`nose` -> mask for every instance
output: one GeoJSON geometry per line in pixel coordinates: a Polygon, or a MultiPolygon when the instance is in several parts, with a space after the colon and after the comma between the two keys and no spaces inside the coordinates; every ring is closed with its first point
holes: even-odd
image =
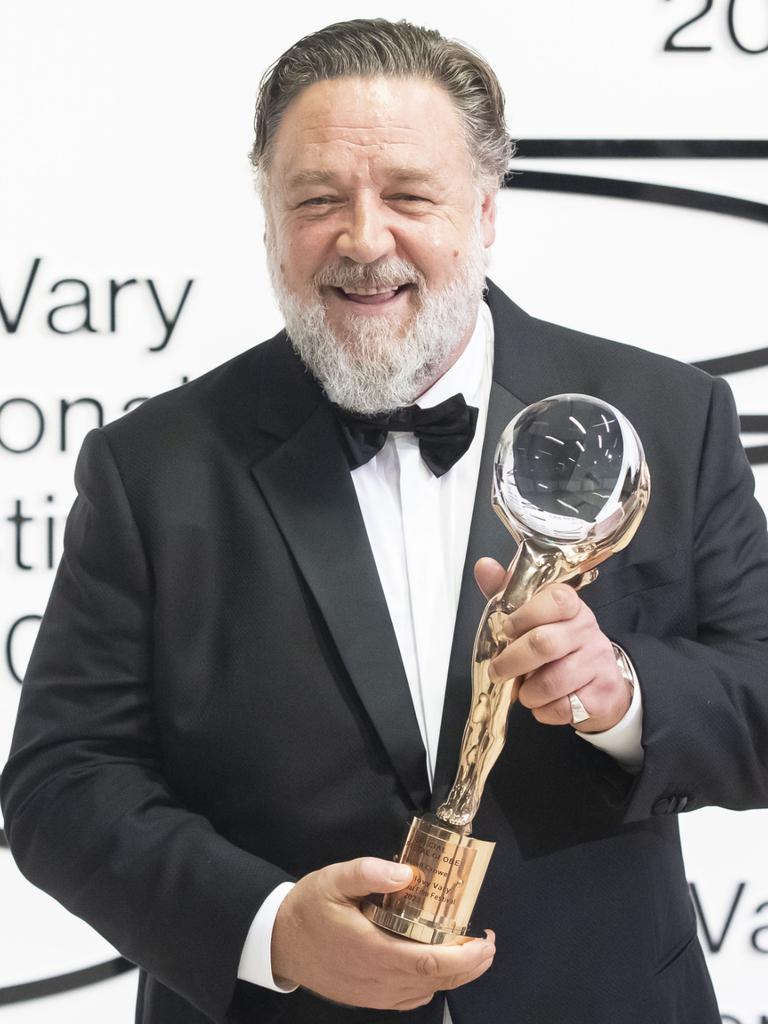
{"type": "Polygon", "coordinates": [[[388,208],[373,197],[363,195],[355,198],[354,202],[350,204],[349,219],[338,236],[336,245],[339,256],[344,257],[361,264],[369,264],[394,253],[396,246],[395,239],[387,222],[388,208]]]}

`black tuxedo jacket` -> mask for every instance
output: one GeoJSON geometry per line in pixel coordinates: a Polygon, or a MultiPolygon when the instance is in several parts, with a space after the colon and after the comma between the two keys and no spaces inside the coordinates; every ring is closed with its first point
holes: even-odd
{"type": "Polygon", "coordinates": [[[644,768],[633,777],[566,727],[542,727],[519,705],[511,713],[508,741],[487,788],[474,832],[498,842],[474,921],[497,931],[498,954],[488,974],[448,996],[454,1024],[650,1024],[715,1024],[719,1019],[698,943],[679,846],[676,812],[713,804],[737,808],[765,805],[768,791],[768,681],[766,674],[768,543],[727,386],[683,364],[534,320],[489,286],[496,344],[487,433],[447,686],[434,792],[428,791],[425,758],[402,664],[334,420],[326,401],[281,334],[174,392],[160,396],[85,439],[76,472],[79,495],[68,521],[65,550],[25,681],[12,753],[2,779],[5,822],[12,850],[26,876],[90,923],[141,969],[137,1020],[143,1024],[382,1022],[441,1022],[442,998],[409,1015],[341,1008],[303,991],[283,996],[235,980],[240,953],[254,914],[276,883],[363,853],[389,857],[399,848],[408,818],[443,799],[452,780],[469,698],[469,658],[483,603],[470,569],[480,554],[510,560],[514,545],[489,508],[491,456],[502,429],[525,403],[572,390],[602,397],[626,413],[644,442],[654,485],[649,511],[632,545],[609,561],[584,595],[607,634],[627,650],[638,671],[644,702],[644,768]]]}

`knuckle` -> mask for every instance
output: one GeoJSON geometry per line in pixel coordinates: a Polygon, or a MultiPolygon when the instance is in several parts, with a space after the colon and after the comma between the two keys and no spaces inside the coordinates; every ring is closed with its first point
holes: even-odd
{"type": "Polygon", "coordinates": [[[611,677],[616,678],[623,679],[611,642],[604,634],[600,633],[599,639],[600,641],[600,653],[602,661],[605,667],[606,674],[611,677]]]}
{"type": "Polygon", "coordinates": [[[353,870],[356,880],[362,883],[366,882],[375,871],[376,865],[376,860],[371,857],[362,857],[353,862],[353,870]]]}
{"type": "Polygon", "coordinates": [[[587,604],[580,600],[580,603],[579,613],[590,628],[598,627],[597,619],[592,609],[587,604]]]}
{"type": "Polygon", "coordinates": [[[528,685],[528,681],[523,682],[518,691],[518,700],[521,705],[529,709],[533,709],[536,704],[533,689],[528,685]]]}
{"type": "Polygon", "coordinates": [[[504,616],[502,624],[502,632],[507,638],[514,639],[518,635],[517,620],[514,612],[504,616]]]}
{"type": "Polygon", "coordinates": [[[509,678],[511,674],[508,668],[509,658],[505,652],[503,652],[489,662],[489,669],[492,680],[496,682],[501,682],[509,678]]]}
{"type": "Polygon", "coordinates": [[[541,670],[539,670],[531,675],[527,683],[527,692],[524,706],[531,708],[542,708],[551,703],[555,698],[555,693],[553,684],[549,677],[548,673],[541,670]]]}
{"type": "Polygon", "coordinates": [[[565,584],[555,584],[551,590],[551,595],[557,609],[561,614],[567,617],[571,617],[575,615],[583,603],[579,598],[573,588],[565,584]]]}
{"type": "Polygon", "coordinates": [[[600,699],[606,698],[611,699],[617,691],[616,681],[608,675],[596,675],[591,682],[591,693],[593,690],[600,699]]]}
{"type": "Polygon", "coordinates": [[[439,973],[439,964],[437,959],[433,953],[429,952],[425,952],[417,958],[415,968],[417,974],[423,977],[436,977],[439,973]]]}
{"type": "Polygon", "coordinates": [[[529,636],[529,646],[535,653],[543,657],[547,657],[552,651],[552,639],[547,630],[537,627],[530,631],[529,636]]]}

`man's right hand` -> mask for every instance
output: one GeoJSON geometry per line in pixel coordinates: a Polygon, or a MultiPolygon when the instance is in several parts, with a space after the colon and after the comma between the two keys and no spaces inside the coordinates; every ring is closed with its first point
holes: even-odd
{"type": "Polygon", "coordinates": [[[428,1004],[436,991],[454,989],[479,977],[491,966],[495,952],[495,935],[487,931],[488,938],[451,946],[429,946],[390,935],[367,920],[359,909],[359,901],[368,894],[393,892],[406,887],[411,880],[411,869],[386,860],[367,857],[328,866],[303,877],[285,897],[276,916],[272,933],[271,955],[273,976],[282,983],[300,985],[327,999],[346,1005],[379,1009],[409,1010],[428,1004]]]}

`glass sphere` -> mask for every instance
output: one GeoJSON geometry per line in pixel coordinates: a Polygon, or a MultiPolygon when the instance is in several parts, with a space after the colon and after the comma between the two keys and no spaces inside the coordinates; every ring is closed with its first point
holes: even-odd
{"type": "Polygon", "coordinates": [[[629,421],[617,410],[604,401],[586,395],[567,394],[550,397],[527,407],[510,423],[502,435],[497,449],[494,470],[494,504],[513,532],[557,542],[578,542],[608,531],[613,523],[618,528],[635,499],[644,460],[641,443],[629,421]]]}

